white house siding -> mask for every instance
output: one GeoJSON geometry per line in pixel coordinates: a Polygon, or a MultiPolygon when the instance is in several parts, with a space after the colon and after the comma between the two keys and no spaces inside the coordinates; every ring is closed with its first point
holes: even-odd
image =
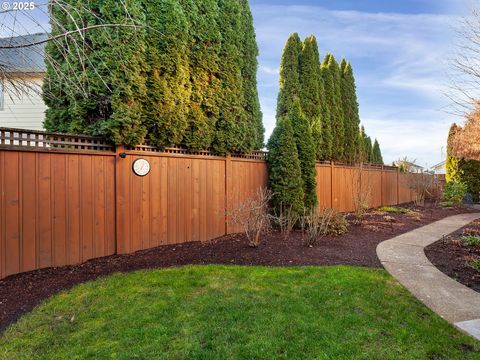
{"type": "Polygon", "coordinates": [[[28,87],[32,88],[29,90],[23,90],[21,95],[16,94],[15,91],[10,91],[6,88],[3,95],[4,101],[4,106],[2,111],[0,108],[0,127],[16,128],[38,130],[42,130],[46,107],[43,101],[40,92],[43,78],[39,77],[28,80],[28,87]]]}

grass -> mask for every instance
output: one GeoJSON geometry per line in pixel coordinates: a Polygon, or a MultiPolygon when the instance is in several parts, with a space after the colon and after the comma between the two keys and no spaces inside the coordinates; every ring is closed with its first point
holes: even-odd
{"type": "Polygon", "coordinates": [[[462,240],[466,245],[474,247],[479,247],[480,245],[480,238],[479,236],[475,236],[469,235],[468,236],[464,236],[463,235],[462,240]]]}
{"type": "Polygon", "coordinates": [[[378,211],[382,212],[391,213],[400,213],[405,214],[410,212],[411,210],[406,208],[398,207],[385,206],[378,209],[378,211]]]}
{"type": "Polygon", "coordinates": [[[480,359],[480,344],[457,330],[444,320],[434,314],[411,295],[383,270],[351,267],[298,267],[286,268],[207,266],[189,266],[187,267],[119,274],[80,285],[53,297],[22,318],[0,337],[0,359],[79,359],[83,358],[148,359],[270,359],[274,358],[309,359],[480,359]]]}

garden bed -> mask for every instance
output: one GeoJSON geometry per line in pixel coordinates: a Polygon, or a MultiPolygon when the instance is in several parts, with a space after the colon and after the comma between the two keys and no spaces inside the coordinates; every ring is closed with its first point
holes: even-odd
{"type": "Polygon", "coordinates": [[[474,290],[480,293],[480,271],[471,265],[474,260],[480,260],[480,246],[470,246],[463,241],[463,237],[474,232],[480,235],[480,221],[477,220],[457,231],[430,245],[425,250],[426,256],[436,267],[444,273],[457,281],[474,290]]]}
{"type": "Polygon", "coordinates": [[[339,237],[326,237],[312,249],[303,245],[301,233],[294,232],[286,239],[279,232],[273,232],[266,236],[258,248],[251,248],[242,234],[226,236],[209,242],[195,242],[164,246],[127,255],[117,255],[93,260],[80,265],[43,269],[11,276],[0,281],[0,331],[22,314],[30,310],[37,304],[51,295],[80,283],[117,272],[129,272],[141,269],[178,266],[189,264],[222,264],[284,266],[305,265],[352,265],[372,267],[382,267],[376,255],[376,246],[382,241],[439,219],[470,210],[465,209],[430,208],[405,214],[372,212],[367,215],[362,225],[353,225],[353,215],[348,215],[349,222],[348,233],[339,237]]]}

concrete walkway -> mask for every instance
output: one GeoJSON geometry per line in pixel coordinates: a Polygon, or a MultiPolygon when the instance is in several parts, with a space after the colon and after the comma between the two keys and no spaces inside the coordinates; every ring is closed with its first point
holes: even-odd
{"type": "Polygon", "coordinates": [[[422,302],[446,320],[480,340],[480,294],[454,280],[440,271],[429,261],[424,252],[424,248],[434,242],[466,225],[476,219],[480,218],[480,213],[471,213],[452,216],[433,223],[383,242],[378,245],[376,250],[379,258],[385,269],[422,302]]]}

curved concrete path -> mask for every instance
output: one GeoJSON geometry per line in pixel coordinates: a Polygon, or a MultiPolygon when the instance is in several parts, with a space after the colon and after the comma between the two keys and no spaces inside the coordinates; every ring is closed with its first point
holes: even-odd
{"type": "Polygon", "coordinates": [[[430,224],[378,244],[376,252],[384,268],[421,301],[439,315],[459,328],[480,340],[480,294],[454,280],[440,271],[429,261],[424,252],[424,248],[434,242],[466,225],[476,219],[480,218],[480,213],[472,213],[452,216],[430,224]]]}

